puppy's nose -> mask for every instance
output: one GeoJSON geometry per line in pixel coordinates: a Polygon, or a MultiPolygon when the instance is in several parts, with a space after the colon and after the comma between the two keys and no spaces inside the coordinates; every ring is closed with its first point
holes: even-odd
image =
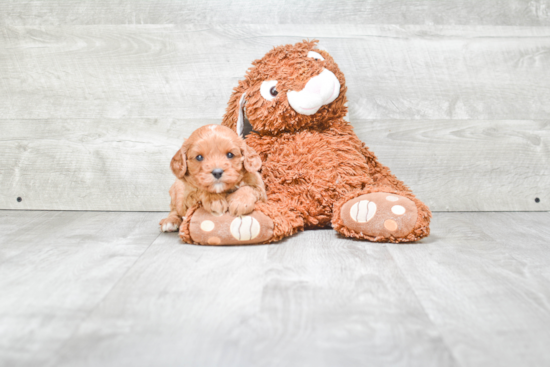
{"type": "Polygon", "coordinates": [[[222,175],[224,171],[222,170],[224,169],[217,168],[212,171],[212,175],[217,179],[219,179],[222,175]]]}

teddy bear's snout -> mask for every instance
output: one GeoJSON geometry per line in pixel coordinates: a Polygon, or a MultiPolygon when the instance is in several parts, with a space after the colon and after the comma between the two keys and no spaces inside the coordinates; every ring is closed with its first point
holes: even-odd
{"type": "Polygon", "coordinates": [[[311,115],[317,112],[319,108],[334,101],[339,96],[340,88],[340,84],[336,76],[330,70],[324,69],[320,74],[310,79],[301,91],[289,91],[287,95],[289,103],[294,110],[299,113],[305,115],[311,115]]]}

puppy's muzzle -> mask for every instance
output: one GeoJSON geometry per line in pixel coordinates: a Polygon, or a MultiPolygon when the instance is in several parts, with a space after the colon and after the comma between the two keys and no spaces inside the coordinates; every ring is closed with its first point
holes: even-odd
{"type": "Polygon", "coordinates": [[[215,168],[217,169],[212,170],[212,174],[216,179],[220,179],[223,174],[223,169],[215,168]]]}

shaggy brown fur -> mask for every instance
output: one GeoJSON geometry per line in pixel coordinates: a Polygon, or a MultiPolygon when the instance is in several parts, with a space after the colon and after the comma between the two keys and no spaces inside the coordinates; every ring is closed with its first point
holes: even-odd
{"type": "Polygon", "coordinates": [[[247,144],[258,152],[263,162],[261,174],[266,185],[268,202],[256,205],[256,210],[264,214],[273,221],[273,237],[265,242],[273,242],[307,228],[320,228],[331,226],[344,236],[374,241],[407,242],[415,241],[429,234],[430,211],[423,203],[416,199],[408,187],[394,176],[356,136],[351,125],[343,118],[347,114],[346,99],[347,89],[344,76],[328,52],[316,48],[317,41],[305,41],[292,45],[287,45],[274,48],[261,59],[256,60],[235,89],[230,99],[222,124],[240,133],[242,116],[246,116],[253,130],[246,138],[247,144]],[[323,102],[317,110],[296,102],[295,95],[303,96],[310,92],[318,94],[323,102]],[[342,215],[343,205],[360,196],[366,212],[360,221],[359,206],[355,206],[355,223],[348,222],[354,217],[349,211],[342,215]],[[336,87],[324,87],[326,92],[319,92],[320,88],[316,81],[321,80],[321,73],[329,74],[330,83],[336,87]],[[405,235],[387,235],[388,231],[398,233],[398,223],[406,223],[401,228],[413,228],[405,235]],[[367,205],[370,201],[374,202],[376,215],[369,217],[367,205]],[[328,99],[323,95],[332,88],[335,92],[328,99]],[[350,224],[355,228],[365,225],[359,232],[349,228],[350,224]],[[340,87],[338,96],[334,99],[338,82],[340,87]],[[404,203],[393,207],[388,202],[404,203]],[[381,208],[391,208],[391,211],[382,212],[381,208]],[[417,209],[404,212],[404,207],[417,209]],[[372,193],[386,193],[381,196],[372,193]]]}
{"type": "Polygon", "coordinates": [[[160,222],[161,230],[166,232],[175,231],[180,225],[187,211],[199,203],[209,212],[219,215],[229,211],[231,215],[238,216],[251,213],[254,209],[256,202],[266,202],[265,188],[258,171],[261,167],[261,160],[254,150],[248,147],[236,133],[226,127],[217,125],[207,125],[196,130],[183,144],[181,148],[173,157],[171,163],[171,168],[177,179],[170,189],[171,203],[169,216],[160,222]],[[213,174],[213,169],[222,169],[223,173],[217,179],[213,174]]]}

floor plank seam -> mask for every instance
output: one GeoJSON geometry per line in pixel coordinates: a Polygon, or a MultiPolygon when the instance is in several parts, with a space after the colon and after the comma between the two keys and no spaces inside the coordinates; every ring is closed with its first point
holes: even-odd
{"type": "MultiPolygon", "coordinates": [[[[37,216],[37,218],[31,218],[31,219],[27,224],[27,225],[34,222],[41,220],[40,224],[44,224],[49,222],[55,219],[56,218],[55,214],[54,216],[48,217],[45,219],[39,218],[42,216],[37,216]]],[[[16,255],[6,257],[2,259],[1,258],[0,265],[1,265],[10,260],[18,256],[23,255],[23,256],[26,254],[20,253],[14,254],[16,255]]],[[[18,240],[26,234],[25,232],[19,234],[15,237],[10,241],[14,242],[18,240]]],[[[17,230],[13,232],[20,232],[20,229],[17,230]]]]}
{"type": "Polygon", "coordinates": [[[149,249],[157,240],[162,233],[163,232],[159,232],[158,234],[144,250],[126,270],[104,295],[101,299],[98,300],[94,307],[91,308],[87,314],[75,328],[71,334],[66,339],[63,343],[58,349],[56,355],[52,360],[50,366],[56,366],[55,362],[60,356],[60,355],[65,349],[67,345],[78,332],[82,326],[90,317],[101,304],[111,293],[117,286],[126,276],[130,271],[149,249]]]}
{"type": "MultiPolygon", "coordinates": [[[[456,366],[462,366],[462,364],[460,363],[446,339],[443,333],[439,327],[435,322],[429,313],[426,309],[418,294],[401,267],[393,255],[392,251],[388,246],[392,245],[386,245],[386,249],[396,265],[405,282],[409,285],[410,288],[426,316],[430,321],[434,327],[437,331],[440,338],[442,342],[446,347],[456,366]]],[[[403,246],[402,244],[397,246],[403,246]]]]}

